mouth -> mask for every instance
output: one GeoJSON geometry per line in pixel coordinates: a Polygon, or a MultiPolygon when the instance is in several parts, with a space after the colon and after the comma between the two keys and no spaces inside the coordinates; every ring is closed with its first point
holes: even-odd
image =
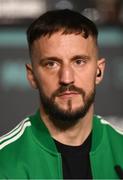
{"type": "Polygon", "coordinates": [[[71,91],[67,91],[63,93],[61,93],[57,96],[64,99],[71,98],[74,96],[79,95],[79,93],[77,92],[71,91]]]}

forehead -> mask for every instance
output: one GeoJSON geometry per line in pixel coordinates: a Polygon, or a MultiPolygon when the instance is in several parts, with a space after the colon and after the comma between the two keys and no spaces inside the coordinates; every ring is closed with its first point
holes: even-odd
{"type": "Polygon", "coordinates": [[[58,33],[55,33],[49,37],[47,36],[42,37],[37,40],[34,41],[32,49],[33,50],[33,54],[36,55],[36,54],[53,56],[58,55],[58,56],[67,55],[74,54],[72,55],[83,54],[90,54],[95,52],[96,54],[96,49],[97,49],[96,45],[96,41],[95,40],[92,36],[88,36],[88,37],[86,40],[81,34],[75,35],[77,34],[63,34],[60,32],[56,32],[58,33]]]}

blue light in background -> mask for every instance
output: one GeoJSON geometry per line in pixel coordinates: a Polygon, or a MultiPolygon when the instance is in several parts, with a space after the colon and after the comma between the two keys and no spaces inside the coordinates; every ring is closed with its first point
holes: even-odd
{"type": "Polygon", "coordinates": [[[10,47],[8,46],[13,47],[15,46],[20,47],[27,47],[26,31],[26,29],[21,29],[23,28],[19,29],[16,29],[14,28],[10,30],[5,29],[1,30],[0,31],[0,46],[3,47],[7,47],[5,46],[10,47]]]}
{"type": "Polygon", "coordinates": [[[26,77],[26,68],[25,68],[23,63],[21,63],[22,59],[21,62],[20,59],[16,61],[19,61],[17,62],[12,62],[12,60],[8,60],[10,59],[6,60],[2,65],[0,70],[1,72],[1,80],[2,88],[5,90],[9,90],[13,89],[17,90],[21,89],[19,90],[24,90],[29,89],[29,87],[26,77]]]}

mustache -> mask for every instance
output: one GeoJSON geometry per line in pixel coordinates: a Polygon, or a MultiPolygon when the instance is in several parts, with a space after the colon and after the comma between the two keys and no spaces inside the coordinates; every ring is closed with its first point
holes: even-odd
{"type": "Polygon", "coordinates": [[[60,88],[57,89],[52,95],[52,99],[53,99],[57,96],[58,96],[62,93],[66,92],[67,91],[73,91],[78,93],[82,95],[83,96],[85,96],[85,91],[84,90],[73,85],[69,84],[70,85],[61,85],[60,88]]]}

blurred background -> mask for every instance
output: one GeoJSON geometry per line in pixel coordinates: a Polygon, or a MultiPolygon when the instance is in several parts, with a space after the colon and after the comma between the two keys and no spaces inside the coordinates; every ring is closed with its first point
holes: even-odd
{"type": "Polygon", "coordinates": [[[123,101],[123,0],[75,0],[7,0],[0,0],[0,135],[6,133],[28,115],[34,113],[37,109],[39,104],[38,95],[37,91],[31,89],[26,79],[25,63],[29,62],[29,58],[26,37],[26,30],[30,23],[36,18],[43,13],[48,10],[55,9],[62,9],[67,8],[72,9],[78,11],[86,16],[92,20],[96,23],[99,29],[99,34],[100,56],[105,57],[107,62],[105,75],[103,81],[97,89],[96,102],[95,109],[95,113],[100,115],[104,117],[113,123],[120,127],[123,126],[123,107],[122,109],[123,101]]]}

